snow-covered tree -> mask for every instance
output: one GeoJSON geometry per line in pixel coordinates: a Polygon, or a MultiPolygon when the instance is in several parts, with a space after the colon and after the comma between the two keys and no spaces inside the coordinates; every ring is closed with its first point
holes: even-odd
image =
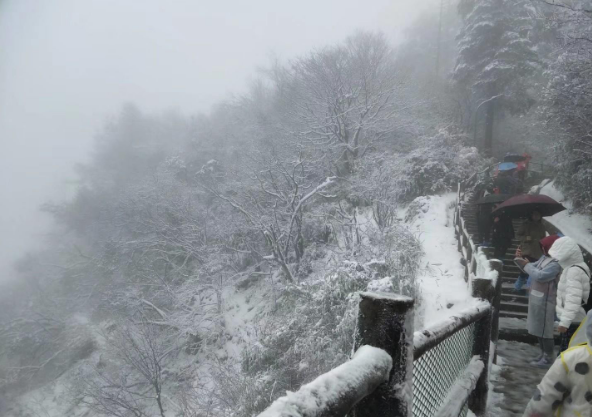
{"type": "Polygon", "coordinates": [[[592,79],[590,75],[592,71],[592,9],[589,2],[579,1],[549,2],[548,14],[550,23],[559,35],[555,45],[555,53],[551,56],[552,63],[546,72],[549,82],[545,91],[545,100],[540,112],[543,120],[547,122],[549,127],[558,130],[561,140],[558,144],[556,155],[558,166],[557,182],[579,207],[588,206],[592,203],[592,169],[590,168],[592,160],[592,79]]]}
{"type": "Polygon", "coordinates": [[[532,10],[529,0],[462,0],[459,4],[459,11],[463,17],[463,26],[458,38],[459,46],[459,54],[453,77],[459,88],[469,90],[474,99],[473,110],[475,118],[480,109],[486,109],[484,148],[486,154],[491,154],[494,135],[494,124],[497,117],[505,112],[519,114],[527,110],[534,102],[529,90],[528,77],[537,70],[537,55],[529,36],[532,26],[531,14],[532,10]]]}
{"type": "Polygon", "coordinates": [[[288,94],[290,118],[297,137],[302,139],[321,155],[335,173],[342,175],[353,173],[355,166],[355,161],[367,151],[376,142],[388,138],[394,131],[397,125],[397,114],[405,105],[397,101],[397,92],[400,86],[393,62],[393,51],[383,34],[359,33],[349,39],[342,45],[324,48],[294,62],[288,72],[290,90],[288,94]]]}

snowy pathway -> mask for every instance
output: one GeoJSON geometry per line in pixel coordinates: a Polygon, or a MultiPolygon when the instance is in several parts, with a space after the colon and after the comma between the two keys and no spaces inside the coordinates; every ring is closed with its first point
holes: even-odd
{"type": "Polygon", "coordinates": [[[498,345],[498,365],[494,370],[491,383],[493,390],[490,407],[490,417],[513,417],[522,416],[528,402],[532,396],[537,385],[545,374],[546,370],[536,368],[527,364],[540,353],[538,347],[522,343],[499,340],[498,345]]]}

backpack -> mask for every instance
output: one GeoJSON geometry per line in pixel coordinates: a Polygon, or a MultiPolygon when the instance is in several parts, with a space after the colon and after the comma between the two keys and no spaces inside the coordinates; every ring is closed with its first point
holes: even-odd
{"type": "Polygon", "coordinates": [[[592,280],[590,280],[590,276],[586,270],[582,267],[578,265],[574,265],[571,267],[575,267],[581,269],[588,277],[590,281],[591,285],[591,289],[590,294],[587,301],[586,302],[583,306],[587,314],[591,309],[592,311],[592,280]]]}

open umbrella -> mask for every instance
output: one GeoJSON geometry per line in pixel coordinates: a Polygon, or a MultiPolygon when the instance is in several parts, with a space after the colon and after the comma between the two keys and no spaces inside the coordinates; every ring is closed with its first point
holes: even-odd
{"type": "Polygon", "coordinates": [[[500,171],[507,171],[515,169],[518,167],[517,164],[516,164],[512,162],[504,162],[499,164],[498,169],[500,171]]]}
{"type": "Polygon", "coordinates": [[[526,160],[527,158],[526,156],[518,154],[508,154],[504,156],[503,161],[506,162],[521,162],[526,160]]]}
{"type": "Polygon", "coordinates": [[[527,217],[534,211],[538,211],[543,217],[547,216],[551,216],[561,211],[566,210],[564,206],[547,195],[536,195],[522,194],[510,198],[501,204],[493,211],[493,215],[504,213],[514,218],[523,217],[527,217]]]}
{"type": "Polygon", "coordinates": [[[505,194],[489,194],[479,199],[476,203],[477,205],[492,204],[502,203],[503,202],[510,198],[512,196],[505,194]]]}

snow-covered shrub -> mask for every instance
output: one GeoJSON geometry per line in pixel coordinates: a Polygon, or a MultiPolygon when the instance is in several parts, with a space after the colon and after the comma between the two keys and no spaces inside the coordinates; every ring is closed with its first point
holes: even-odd
{"type": "Polygon", "coordinates": [[[352,350],[358,299],[357,292],[369,290],[394,291],[413,296],[415,292],[415,275],[422,252],[417,238],[403,225],[399,224],[380,230],[371,225],[360,233],[363,244],[357,245],[354,255],[349,259],[345,259],[322,275],[312,273],[308,281],[288,285],[282,289],[276,308],[263,319],[263,324],[257,341],[244,350],[242,364],[242,373],[230,383],[223,377],[229,370],[219,371],[216,380],[220,390],[232,395],[232,405],[228,404],[236,416],[251,416],[266,408],[270,402],[288,390],[292,391],[347,360],[352,350]]]}
{"type": "Polygon", "coordinates": [[[449,127],[440,129],[436,135],[418,139],[414,150],[407,153],[375,153],[367,155],[361,168],[351,180],[350,199],[371,205],[380,227],[388,226],[395,215],[397,206],[412,201],[415,197],[440,193],[455,188],[458,182],[465,179],[484,166],[486,161],[479,155],[477,148],[468,146],[466,135],[449,127]]]}
{"type": "Polygon", "coordinates": [[[386,268],[387,272],[391,278],[394,292],[416,298],[418,286],[416,278],[420,260],[423,254],[421,244],[417,237],[412,233],[404,225],[395,225],[385,232],[375,235],[376,242],[380,248],[383,248],[386,268]]]}
{"type": "Polygon", "coordinates": [[[454,188],[458,182],[468,177],[482,166],[484,161],[475,147],[466,146],[467,138],[464,134],[457,132],[450,128],[446,128],[439,131],[435,136],[423,138],[416,149],[408,154],[405,158],[405,162],[402,174],[406,180],[407,188],[401,191],[404,200],[408,201],[418,196],[440,193],[454,188]]]}
{"type": "Polygon", "coordinates": [[[180,347],[172,332],[163,331],[142,317],[139,321],[130,321],[121,325],[117,325],[102,335],[107,347],[104,361],[102,356],[94,363],[89,361],[80,368],[70,392],[76,402],[83,404],[97,415],[112,416],[130,416],[157,415],[164,417],[169,406],[165,401],[165,384],[168,379],[176,380],[167,367],[172,357],[178,353],[180,347]]]}
{"type": "MultiPolygon", "coordinates": [[[[302,385],[347,360],[353,345],[353,335],[357,302],[356,292],[365,289],[372,276],[354,262],[349,262],[326,276],[324,280],[315,283],[288,286],[283,292],[273,317],[268,317],[264,333],[256,345],[243,353],[242,370],[251,382],[244,384],[245,392],[236,398],[240,402],[234,406],[246,412],[237,415],[249,416],[261,411],[268,406],[270,401],[281,395],[287,390],[294,391],[302,385]],[[249,387],[257,387],[255,398],[249,387]]],[[[219,384],[224,385],[227,381],[221,380],[219,384]]]]}

